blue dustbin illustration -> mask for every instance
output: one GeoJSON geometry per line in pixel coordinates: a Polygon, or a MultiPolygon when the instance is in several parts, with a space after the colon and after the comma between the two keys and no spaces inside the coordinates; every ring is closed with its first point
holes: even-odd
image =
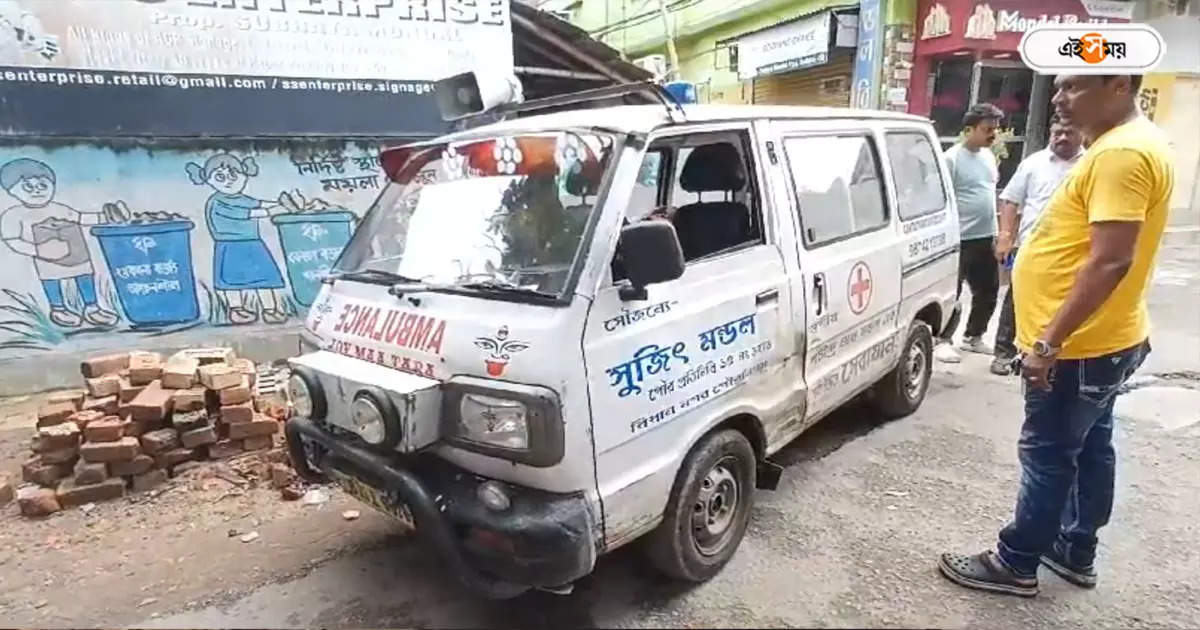
{"type": "Polygon", "coordinates": [[[135,325],[150,326],[191,322],[199,319],[199,307],[193,270],[190,236],[194,224],[187,220],[173,220],[154,223],[94,226],[89,230],[97,238],[106,261],[122,308],[128,320],[135,325]]]}
{"type": "Polygon", "coordinates": [[[272,221],[278,228],[288,276],[295,300],[305,308],[311,306],[319,292],[321,279],[337,259],[350,239],[355,215],[347,211],[332,211],[328,212],[282,214],[272,217],[272,221]]]}

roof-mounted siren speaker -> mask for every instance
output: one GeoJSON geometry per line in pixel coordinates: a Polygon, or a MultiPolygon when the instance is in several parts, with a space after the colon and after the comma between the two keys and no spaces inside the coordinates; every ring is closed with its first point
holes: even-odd
{"type": "Polygon", "coordinates": [[[446,121],[455,121],[489,111],[502,105],[523,102],[523,94],[519,79],[514,75],[478,73],[472,71],[442,79],[434,83],[434,92],[442,118],[446,121]]]}

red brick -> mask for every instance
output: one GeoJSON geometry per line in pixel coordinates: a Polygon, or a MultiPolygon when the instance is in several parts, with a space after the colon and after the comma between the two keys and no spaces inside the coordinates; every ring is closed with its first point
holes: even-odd
{"type": "Polygon", "coordinates": [[[252,404],[252,389],[248,378],[242,375],[240,384],[236,386],[220,390],[218,395],[219,401],[222,406],[242,404],[248,403],[252,404]]]}
{"type": "Polygon", "coordinates": [[[116,374],[129,367],[130,361],[130,357],[129,353],[120,353],[107,355],[91,357],[82,362],[81,367],[81,372],[85,378],[95,378],[111,374],[116,374]]]}
{"type": "Polygon", "coordinates": [[[85,410],[91,410],[98,411],[106,415],[114,415],[118,414],[120,402],[116,395],[107,397],[94,399],[92,398],[86,399],[81,407],[85,410]]]}
{"type": "Polygon", "coordinates": [[[66,422],[78,409],[74,403],[69,401],[61,401],[59,402],[47,402],[40,406],[37,413],[37,427],[49,426],[66,422]]]}
{"type": "Polygon", "coordinates": [[[94,463],[80,462],[75,469],[75,473],[74,480],[76,485],[89,485],[104,482],[109,476],[107,466],[102,463],[94,463]]]}
{"type": "Polygon", "coordinates": [[[155,457],[156,466],[163,468],[169,468],[184,462],[191,461],[196,458],[196,452],[192,449],[180,448],[166,452],[155,457]]]}
{"type": "Polygon", "coordinates": [[[128,403],[134,400],[147,387],[144,385],[134,385],[125,378],[121,378],[121,388],[119,394],[119,399],[121,403],[128,403]]]}
{"type": "Polygon", "coordinates": [[[119,441],[111,442],[85,443],[80,449],[80,453],[85,461],[107,463],[133,460],[140,452],[138,439],[134,437],[122,437],[119,441]]]}
{"type": "Polygon", "coordinates": [[[93,398],[103,398],[120,394],[122,381],[118,375],[114,374],[110,374],[101,377],[86,379],[86,383],[89,395],[93,398]]]}
{"type": "Polygon", "coordinates": [[[87,395],[86,391],[79,389],[72,389],[70,390],[63,390],[51,393],[46,396],[45,402],[50,403],[68,402],[74,405],[78,411],[87,395]]]}
{"type": "Polygon", "coordinates": [[[112,478],[99,483],[87,485],[79,485],[72,481],[65,482],[57,489],[57,499],[60,506],[64,509],[80,506],[89,503],[101,502],[116,499],[125,495],[125,481],[120,478],[112,478]]]}
{"type": "Polygon", "coordinates": [[[190,431],[211,426],[212,424],[206,411],[195,411],[183,413],[176,412],[172,415],[172,426],[180,432],[190,431]]]}
{"type": "Polygon", "coordinates": [[[115,442],[121,439],[125,434],[125,422],[118,417],[114,416],[107,416],[99,420],[88,423],[84,431],[85,441],[94,443],[107,442],[115,442]]]}
{"type": "Polygon", "coordinates": [[[170,412],[172,407],[173,392],[162,388],[160,383],[154,382],[147,386],[129,405],[131,417],[135,420],[163,421],[170,412]]]}
{"type": "Polygon", "coordinates": [[[63,423],[40,428],[38,432],[39,443],[38,452],[54,451],[65,449],[73,449],[78,447],[82,437],[79,427],[73,422],[68,421],[63,423]]]}
{"type": "Polygon", "coordinates": [[[144,492],[164,483],[168,480],[168,474],[166,470],[160,469],[154,469],[133,477],[133,490],[136,492],[144,492]]]}
{"type": "Polygon", "coordinates": [[[199,370],[200,382],[209,389],[214,390],[220,390],[238,386],[243,382],[243,376],[234,368],[225,364],[213,364],[202,366],[199,370]]]}
{"type": "Polygon", "coordinates": [[[34,487],[25,487],[17,491],[17,498],[22,516],[33,518],[44,517],[61,510],[55,491],[50,489],[34,487]]]}
{"type": "Polygon", "coordinates": [[[142,474],[152,469],[155,465],[155,459],[145,454],[140,454],[132,460],[125,462],[115,462],[108,464],[109,474],[115,477],[119,477],[134,476],[142,474]]]}
{"type": "Polygon", "coordinates": [[[180,441],[185,448],[193,449],[197,447],[212,444],[218,441],[217,433],[213,427],[206,427],[186,432],[180,434],[180,441]]]}
{"type": "Polygon", "coordinates": [[[227,459],[243,453],[241,441],[221,440],[209,446],[209,456],[214,459],[227,459]]]}
{"type": "Polygon", "coordinates": [[[270,436],[259,436],[245,439],[242,442],[243,449],[248,452],[254,451],[267,450],[273,446],[273,441],[270,436]]]}
{"type": "Polygon", "coordinates": [[[71,467],[63,465],[48,464],[42,461],[40,457],[33,457],[22,464],[22,480],[29,483],[33,483],[42,486],[54,486],[58,481],[71,475],[73,471],[71,467]]]}
{"type": "Polygon", "coordinates": [[[162,387],[169,389],[189,389],[195,387],[197,380],[197,372],[199,368],[199,362],[194,359],[182,358],[180,359],[173,359],[166,364],[162,371],[162,387]]]}
{"type": "Polygon", "coordinates": [[[229,437],[234,440],[274,435],[279,429],[279,423],[270,419],[266,419],[261,416],[257,416],[255,420],[250,422],[232,423],[229,426],[229,437]]]}
{"type": "Polygon", "coordinates": [[[255,419],[255,412],[253,403],[244,403],[240,404],[221,407],[221,420],[228,424],[251,422],[255,419]]]}
{"type": "Polygon", "coordinates": [[[174,360],[182,358],[189,358],[197,360],[201,366],[213,364],[232,364],[235,359],[235,354],[231,348],[214,347],[212,348],[192,348],[183,350],[173,355],[170,360],[174,360]]]}
{"type": "Polygon", "coordinates": [[[130,354],[129,373],[129,382],[134,385],[148,385],[161,377],[163,371],[162,356],[156,353],[144,352],[134,352],[130,354]]]}
{"type": "Polygon", "coordinates": [[[239,358],[234,360],[231,364],[237,371],[247,377],[250,387],[253,387],[257,381],[257,370],[253,361],[243,358],[239,358]]]}
{"type": "Polygon", "coordinates": [[[70,448],[51,450],[43,450],[39,455],[44,463],[51,464],[63,464],[72,467],[78,461],[80,454],[80,447],[70,447],[70,448]]]}
{"type": "Polygon", "coordinates": [[[107,416],[102,412],[94,410],[85,410],[77,412],[71,416],[70,421],[75,423],[83,431],[91,423],[102,419],[107,416]]]}
{"type": "Polygon", "coordinates": [[[164,428],[147,432],[140,436],[140,442],[142,450],[145,454],[153,456],[180,447],[180,437],[178,432],[173,428],[164,428]]]}
{"type": "Polygon", "coordinates": [[[173,408],[176,412],[200,411],[206,408],[207,400],[207,390],[201,387],[187,389],[177,390],[172,394],[173,408]]]}
{"type": "Polygon", "coordinates": [[[4,506],[15,499],[15,489],[9,477],[6,473],[0,473],[0,506],[4,506]]]}
{"type": "Polygon", "coordinates": [[[140,438],[145,433],[165,428],[165,424],[163,421],[145,420],[139,421],[127,419],[124,424],[124,436],[140,438]]]}

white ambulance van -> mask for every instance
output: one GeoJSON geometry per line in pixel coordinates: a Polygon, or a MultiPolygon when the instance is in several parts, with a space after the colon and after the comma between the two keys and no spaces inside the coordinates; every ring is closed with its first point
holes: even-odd
{"type": "Polygon", "coordinates": [[[636,540],[667,576],[697,583],[713,577],[731,557],[745,534],[757,489],[774,489],[783,470],[767,458],[838,407],[862,395],[885,417],[902,417],[918,409],[930,384],[933,340],[956,307],[958,228],[953,189],[929,120],[877,111],[780,107],[648,105],[581,108],[570,110],[515,117],[384,152],[380,159],[389,181],[329,274],[305,324],[306,353],[293,359],[288,391],[295,411],[285,430],[292,459],[305,479],[333,481],[367,504],[408,524],[469,587],[490,598],[509,598],[531,589],[569,592],[571,583],[592,571],[599,556],[636,540]]]}

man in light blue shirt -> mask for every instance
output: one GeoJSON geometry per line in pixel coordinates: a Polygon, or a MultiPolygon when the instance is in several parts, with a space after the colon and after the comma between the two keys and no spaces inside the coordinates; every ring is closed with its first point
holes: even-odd
{"type": "MultiPolygon", "coordinates": [[[[996,247],[996,260],[1009,267],[1015,258],[1016,250],[1030,231],[1052,195],[1082,154],[1082,137],[1078,131],[1055,120],[1050,127],[1050,142],[1048,147],[1029,156],[1023,160],[1001,194],[999,203],[1000,229],[996,247]]],[[[1005,294],[997,327],[994,357],[991,370],[996,375],[1008,375],[1017,352],[1014,342],[1015,332],[1015,316],[1010,285],[1005,294]]]]}
{"type": "MultiPolygon", "coordinates": [[[[997,162],[991,150],[1003,112],[990,103],[980,103],[970,108],[964,117],[964,139],[945,152],[954,187],[961,233],[958,293],[960,298],[963,280],[969,285],[972,295],[971,310],[964,333],[962,350],[990,355],[993,351],[981,339],[995,310],[999,285],[999,271],[995,258],[996,214],[996,189],[999,177],[997,162]]],[[[956,308],[935,350],[935,356],[943,362],[956,363],[962,360],[952,345],[952,338],[961,317],[961,308],[956,308]]]]}

